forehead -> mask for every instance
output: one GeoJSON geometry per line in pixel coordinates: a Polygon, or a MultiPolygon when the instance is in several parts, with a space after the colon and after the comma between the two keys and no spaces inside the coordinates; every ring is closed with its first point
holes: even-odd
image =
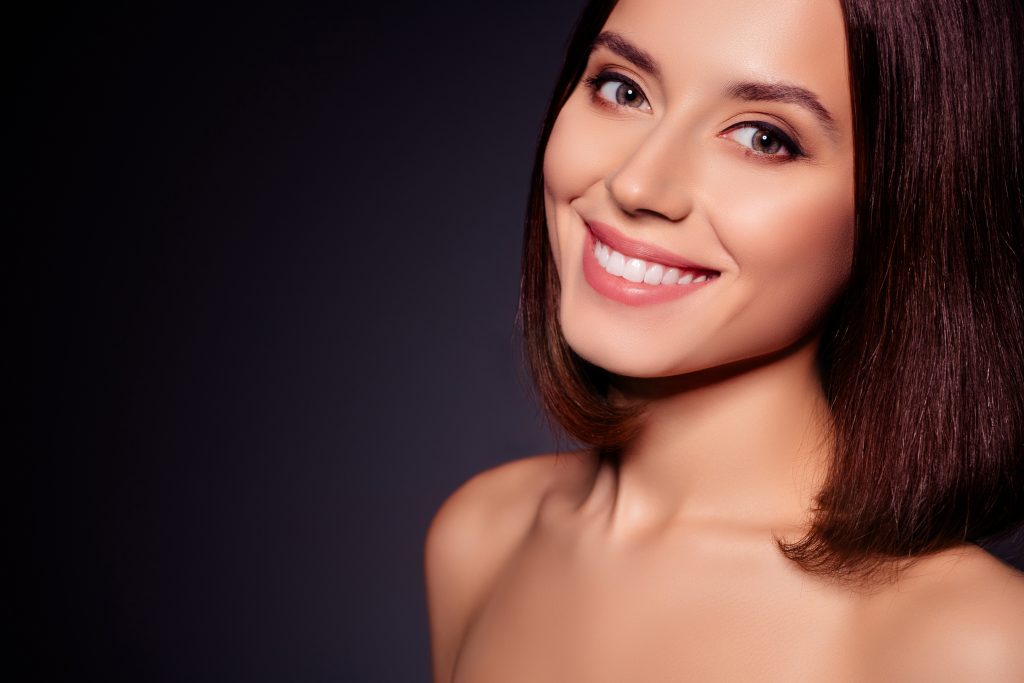
{"type": "Polygon", "coordinates": [[[849,90],[847,69],[845,26],[839,0],[619,0],[604,28],[618,33],[650,54],[659,65],[664,86],[669,89],[699,90],[737,81],[791,82],[814,91],[839,120],[849,116],[849,90]]]}

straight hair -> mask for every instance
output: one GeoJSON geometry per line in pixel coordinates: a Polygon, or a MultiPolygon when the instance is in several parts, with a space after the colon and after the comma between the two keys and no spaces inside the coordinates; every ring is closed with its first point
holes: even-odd
{"type": "MultiPolygon", "coordinates": [[[[833,461],[817,498],[810,531],[794,543],[779,542],[780,550],[808,572],[839,578],[865,578],[912,558],[1006,532],[1024,521],[1024,279],[1024,161],[1023,11],[1017,0],[841,0],[846,27],[855,150],[855,233],[852,269],[848,285],[822,320],[818,365],[834,423],[833,461]]],[[[555,119],[585,70],[592,44],[614,7],[615,0],[589,1],[573,32],[541,132],[531,180],[523,247],[520,312],[527,362],[545,411],[568,435],[610,459],[639,432],[643,407],[623,407],[608,399],[609,373],[579,357],[567,344],[558,321],[559,283],[548,239],[544,205],[543,156],[555,119]]]]}

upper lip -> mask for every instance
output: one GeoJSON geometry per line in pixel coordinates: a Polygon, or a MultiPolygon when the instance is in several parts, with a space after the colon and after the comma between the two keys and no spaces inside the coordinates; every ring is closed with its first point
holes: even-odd
{"type": "Polygon", "coordinates": [[[623,255],[682,269],[694,269],[714,271],[714,269],[701,265],[663,248],[629,237],[610,226],[595,220],[586,219],[585,223],[598,240],[623,255]]]}

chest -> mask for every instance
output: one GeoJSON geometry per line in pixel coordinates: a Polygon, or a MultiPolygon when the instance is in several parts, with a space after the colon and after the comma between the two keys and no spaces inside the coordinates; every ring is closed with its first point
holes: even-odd
{"type": "Polygon", "coordinates": [[[844,644],[849,638],[849,601],[817,585],[756,553],[722,554],[693,547],[612,555],[582,552],[570,544],[540,540],[527,544],[508,567],[466,632],[453,679],[457,683],[632,681],[844,680],[844,644]]]}

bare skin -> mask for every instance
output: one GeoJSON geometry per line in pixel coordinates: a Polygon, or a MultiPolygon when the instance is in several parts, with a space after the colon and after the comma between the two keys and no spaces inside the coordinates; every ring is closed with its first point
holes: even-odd
{"type": "Polygon", "coordinates": [[[584,79],[560,112],[545,153],[545,205],[552,249],[561,283],[560,320],[565,338],[578,354],[613,374],[616,398],[647,405],[642,431],[614,467],[584,453],[526,458],[478,475],[453,495],[437,514],[428,536],[425,557],[435,680],[439,683],[670,681],[1023,681],[1024,578],[978,549],[966,546],[920,560],[896,581],[866,591],[843,587],[804,573],[783,557],[774,540],[801,537],[829,460],[830,418],[815,364],[820,319],[849,275],[853,232],[853,142],[844,21],[837,1],[621,0],[604,26],[608,39],[592,52],[584,79]],[[661,253],[677,254],[718,274],[683,296],[650,305],[604,295],[586,272],[595,220],[661,253]],[[802,99],[737,95],[736,83],[789,84],[811,94],[819,109],[802,99]]]}
{"type": "Polygon", "coordinates": [[[768,529],[726,520],[683,520],[650,533],[626,538],[614,535],[609,525],[614,472],[597,470],[595,459],[581,452],[517,460],[476,476],[453,494],[437,514],[428,536],[425,556],[435,682],[455,682],[787,681],[873,682],[1020,681],[1024,672],[1019,640],[1024,632],[1024,577],[976,547],[966,546],[923,558],[896,581],[859,592],[816,579],[791,566],[772,544],[768,529]]]}

